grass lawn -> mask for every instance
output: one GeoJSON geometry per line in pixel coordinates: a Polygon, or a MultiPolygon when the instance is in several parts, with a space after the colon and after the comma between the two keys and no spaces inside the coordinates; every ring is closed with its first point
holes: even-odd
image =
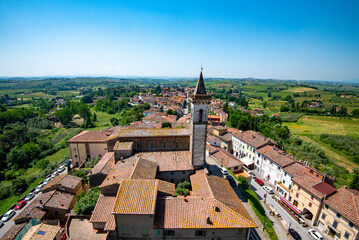
{"type": "Polygon", "coordinates": [[[96,111],[92,109],[91,110],[92,113],[96,113],[97,119],[97,120],[95,123],[96,127],[90,130],[100,130],[105,129],[112,126],[110,120],[110,119],[114,117],[119,118],[119,114],[109,114],[105,112],[96,111]]]}
{"type": "Polygon", "coordinates": [[[2,200],[0,200],[0,214],[3,214],[7,212],[8,208],[12,206],[14,204],[18,202],[21,197],[28,194],[32,188],[36,187],[40,181],[44,180],[42,179],[37,179],[31,184],[29,186],[26,191],[22,195],[18,196],[14,196],[14,195],[2,200]]]}
{"type": "Polygon", "coordinates": [[[304,136],[318,136],[322,134],[334,134],[348,136],[359,137],[359,119],[347,119],[334,117],[320,116],[310,116],[306,115],[301,118],[295,123],[283,123],[289,128],[291,132],[297,135],[304,136]]]}

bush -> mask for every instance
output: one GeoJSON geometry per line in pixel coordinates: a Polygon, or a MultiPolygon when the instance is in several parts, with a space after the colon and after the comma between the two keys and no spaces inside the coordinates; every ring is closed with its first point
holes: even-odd
{"type": "Polygon", "coordinates": [[[43,169],[44,169],[50,164],[49,160],[45,159],[43,159],[39,160],[36,164],[36,167],[43,169]]]}
{"type": "Polygon", "coordinates": [[[13,180],[12,179],[12,184],[11,191],[14,195],[18,195],[22,193],[27,189],[28,185],[28,184],[24,178],[23,177],[19,177],[17,178],[13,180]]]}
{"type": "Polygon", "coordinates": [[[81,193],[82,195],[76,203],[73,209],[76,214],[81,215],[87,215],[91,214],[95,206],[100,195],[100,190],[96,187],[92,189],[91,189],[85,194],[81,193]]]}
{"type": "Polygon", "coordinates": [[[175,190],[176,197],[177,196],[185,196],[189,195],[191,186],[189,182],[185,181],[183,182],[178,184],[178,185],[175,190]]]}
{"type": "Polygon", "coordinates": [[[171,128],[171,123],[169,122],[162,122],[162,128],[171,128]]]}
{"type": "Polygon", "coordinates": [[[97,157],[93,158],[90,159],[90,160],[85,163],[85,168],[92,168],[98,163],[100,159],[97,157]]]}
{"type": "Polygon", "coordinates": [[[83,179],[83,180],[86,184],[88,181],[88,179],[86,174],[83,170],[80,170],[76,171],[74,175],[83,179]]]}
{"type": "Polygon", "coordinates": [[[4,199],[8,197],[9,197],[11,192],[10,193],[10,188],[7,186],[0,186],[0,200],[4,199]]]}

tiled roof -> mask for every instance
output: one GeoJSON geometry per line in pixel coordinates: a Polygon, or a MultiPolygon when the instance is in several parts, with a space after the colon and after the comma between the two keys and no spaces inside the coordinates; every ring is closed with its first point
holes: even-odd
{"type": "Polygon", "coordinates": [[[234,156],[228,152],[218,147],[216,148],[219,150],[210,156],[213,158],[223,166],[229,168],[235,167],[238,166],[242,166],[244,165],[243,162],[242,162],[234,156]]]}
{"type": "Polygon", "coordinates": [[[158,165],[159,169],[159,171],[176,171],[193,170],[193,166],[190,164],[189,155],[189,151],[164,151],[160,152],[144,152],[136,154],[133,156],[129,158],[125,159],[125,162],[129,161],[133,161],[133,159],[141,158],[149,161],[154,162],[158,165]]]}
{"type": "Polygon", "coordinates": [[[124,179],[129,179],[132,173],[136,163],[137,159],[135,158],[131,159],[133,160],[128,160],[124,163],[120,162],[118,162],[105,179],[99,187],[100,188],[109,186],[114,184],[118,184],[124,179]]]}
{"type": "Polygon", "coordinates": [[[253,222],[253,221],[243,204],[234,191],[226,179],[214,176],[208,176],[200,172],[196,172],[198,173],[191,175],[191,182],[194,196],[198,196],[202,197],[206,199],[213,198],[219,201],[240,215],[248,220],[253,222]]]}
{"type": "Polygon", "coordinates": [[[132,150],[133,148],[133,143],[134,145],[133,141],[129,142],[121,142],[117,141],[113,149],[114,150],[132,150]]]}
{"type": "Polygon", "coordinates": [[[142,118],[142,121],[145,122],[165,122],[167,121],[166,118],[165,118],[161,116],[159,116],[155,114],[151,115],[150,115],[142,118]]]}
{"type": "Polygon", "coordinates": [[[162,193],[163,194],[171,195],[174,196],[175,194],[175,184],[161,180],[155,180],[159,182],[158,187],[158,191],[162,193]]]}
{"type": "Polygon", "coordinates": [[[313,186],[313,188],[327,196],[329,196],[335,192],[337,191],[337,189],[325,182],[321,182],[313,186]]]}
{"type": "Polygon", "coordinates": [[[107,231],[112,231],[116,230],[116,226],[115,217],[114,215],[111,215],[112,217],[111,216],[105,226],[104,230],[107,231]]]}
{"type": "Polygon", "coordinates": [[[327,191],[321,192],[324,188],[323,186],[326,185],[330,185],[327,183],[323,183],[324,185],[317,189],[313,187],[322,182],[321,180],[307,173],[303,173],[302,175],[299,175],[293,178],[292,181],[303,188],[304,189],[305,189],[311,194],[315,196],[320,199],[323,199],[325,196],[325,192],[327,191]]]}
{"type": "Polygon", "coordinates": [[[51,196],[44,204],[45,207],[49,207],[53,208],[64,209],[69,210],[71,205],[73,202],[75,198],[75,195],[58,191],[55,191],[51,196]]]}
{"type": "Polygon", "coordinates": [[[22,239],[23,240],[50,240],[55,239],[56,235],[61,231],[61,227],[46,224],[40,223],[42,224],[36,225],[31,227],[22,239]],[[39,234],[40,230],[43,234],[39,234]]]}
{"type": "Polygon", "coordinates": [[[111,131],[82,131],[82,132],[72,138],[68,140],[69,143],[82,142],[101,142],[105,143],[106,140],[111,133],[111,131]]]}
{"type": "Polygon", "coordinates": [[[143,180],[137,179],[135,180],[122,180],[117,194],[114,206],[112,212],[115,214],[154,214],[157,195],[158,181],[154,180],[143,180]]]}
{"type": "Polygon", "coordinates": [[[359,227],[359,192],[355,190],[351,189],[347,189],[346,187],[341,187],[343,188],[338,189],[336,193],[328,197],[323,201],[332,208],[350,221],[354,224],[359,227]]]}
{"type": "Polygon", "coordinates": [[[60,185],[66,188],[73,189],[74,189],[82,182],[82,178],[71,175],[66,174],[63,174],[59,175],[50,180],[50,181],[40,190],[45,191],[52,188],[56,183],[57,186],[61,186],[60,185]]]}
{"type": "Polygon", "coordinates": [[[213,198],[205,199],[201,197],[189,196],[191,197],[174,197],[160,198],[157,200],[156,213],[154,223],[154,228],[175,229],[205,229],[228,228],[255,228],[256,226],[253,221],[245,218],[219,201],[213,198]]]}
{"type": "Polygon", "coordinates": [[[257,149],[269,143],[273,143],[273,141],[268,138],[265,137],[254,131],[250,130],[248,131],[243,131],[245,132],[238,131],[240,132],[233,132],[233,136],[243,141],[248,144],[257,149]]]}
{"type": "Polygon", "coordinates": [[[181,117],[175,122],[178,123],[190,123],[191,116],[189,115],[181,117]]]}
{"type": "Polygon", "coordinates": [[[132,173],[130,178],[133,179],[154,179],[156,176],[157,168],[157,164],[153,162],[141,158],[139,159],[138,159],[132,173]]]}
{"type": "Polygon", "coordinates": [[[176,120],[177,116],[178,115],[167,115],[169,116],[165,116],[163,117],[167,120],[165,121],[172,123],[176,120]]]}
{"type": "Polygon", "coordinates": [[[91,171],[91,175],[93,174],[102,173],[107,175],[115,165],[114,152],[107,152],[101,159],[94,167],[91,171]]]}
{"type": "Polygon", "coordinates": [[[90,220],[90,222],[106,222],[106,223],[111,219],[109,218],[114,218],[114,214],[113,216],[111,213],[115,200],[116,196],[106,196],[102,194],[101,193],[98,199],[98,200],[91,217],[90,220]]]}
{"type": "Polygon", "coordinates": [[[270,159],[274,162],[278,164],[279,166],[284,167],[294,163],[295,161],[295,160],[286,155],[284,155],[286,154],[273,146],[269,145],[265,145],[267,146],[262,147],[257,150],[257,152],[265,156],[270,159]]]}
{"type": "Polygon", "coordinates": [[[16,238],[16,237],[19,233],[24,227],[27,223],[26,221],[25,223],[17,224],[13,225],[0,239],[1,240],[12,240],[16,238]]]}
{"type": "Polygon", "coordinates": [[[288,165],[283,168],[283,169],[293,177],[298,176],[303,174],[305,170],[305,168],[301,163],[295,162],[292,164],[288,165]]]}
{"type": "Polygon", "coordinates": [[[162,129],[120,129],[117,136],[113,136],[108,138],[108,140],[117,137],[151,137],[156,136],[154,137],[167,136],[189,136],[190,134],[189,130],[185,128],[168,128],[164,129],[160,128],[162,129]]]}

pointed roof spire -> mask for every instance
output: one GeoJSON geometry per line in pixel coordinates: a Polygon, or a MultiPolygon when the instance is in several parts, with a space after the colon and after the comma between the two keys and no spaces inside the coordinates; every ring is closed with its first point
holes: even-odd
{"type": "Polygon", "coordinates": [[[195,90],[194,94],[196,95],[197,94],[202,94],[206,95],[206,93],[207,95],[206,90],[203,78],[202,72],[203,68],[201,66],[201,70],[200,74],[195,90]]]}

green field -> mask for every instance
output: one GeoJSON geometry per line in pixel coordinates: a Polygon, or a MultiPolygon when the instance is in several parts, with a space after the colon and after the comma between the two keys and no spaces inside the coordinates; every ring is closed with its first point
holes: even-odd
{"type": "Polygon", "coordinates": [[[352,169],[358,165],[351,161],[350,162],[351,157],[338,150],[331,147],[331,146],[320,141],[320,134],[333,134],[346,136],[359,137],[359,119],[349,119],[332,117],[320,116],[307,116],[307,115],[300,118],[298,122],[292,123],[284,123],[290,130],[292,134],[300,136],[303,140],[313,142],[319,145],[325,152],[328,158],[332,161],[345,168],[350,172],[352,172],[352,169]]]}

